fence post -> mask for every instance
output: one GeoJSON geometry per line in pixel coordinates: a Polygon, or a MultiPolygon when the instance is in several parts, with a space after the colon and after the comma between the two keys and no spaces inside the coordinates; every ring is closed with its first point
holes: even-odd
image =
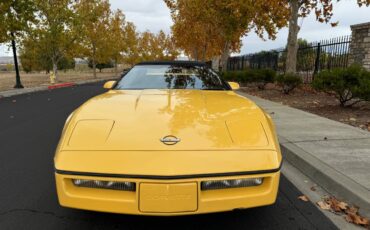
{"type": "Polygon", "coordinates": [[[320,64],[320,58],[321,50],[321,46],[320,41],[317,45],[317,50],[315,62],[315,66],[313,74],[313,79],[315,75],[319,72],[320,64]]]}
{"type": "Polygon", "coordinates": [[[277,51],[274,56],[275,60],[274,61],[274,70],[277,71],[278,71],[278,64],[279,58],[279,54],[277,51]]]}

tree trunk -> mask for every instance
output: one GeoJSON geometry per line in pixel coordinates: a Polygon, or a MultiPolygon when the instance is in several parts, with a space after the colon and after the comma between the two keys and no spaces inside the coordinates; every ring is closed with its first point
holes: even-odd
{"type": "Polygon", "coordinates": [[[221,71],[227,71],[228,57],[229,59],[230,51],[230,46],[229,48],[230,44],[228,40],[227,42],[225,42],[222,54],[221,55],[220,65],[221,67],[221,71]]]}
{"type": "Polygon", "coordinates": [[[206,42],[203,49],[202,60],[204,63],[206,60],[207,47],[207,43],[206,42]]]}
{"type": "Polygon", "coordinates": [[[57,71],[58,73],[57,61],[55,59],[54,57],[52,60],[53,67],[53,71],[55,78],[56,83],[58,80],[57,73],[58,75],[57,71]]]}
{"type": "Polygon", "coordinates": [[[198,61],[198,52],[197,48],[194,48],[194,57],[193,57],[195,61],[198,61]]]}
{"type": "Polygon", "coordinates": [[[12,31],[11,33],[12,41],[11,39],[13,53],[14,63],[16,74],[16,86],[15,84],[14,88],[24,88],[24,87],[21,83],[19,71],[18,61],[17,56],[16,46],[14,33],[12,31]]]}
{"type": "Polygon", "coordinates": [[[114,69],[115,73],[115,77],[118,77],[118,69],[117,60],[115,60],[114,69]]]}
{"type": "Polygon", "coordinates": [[[97,78],[96,71],[96,59],[95,61],[96,57],[96,48],[94,44],[93,45],[93,55],[92,60],[93,72],[93,76],[95,80],[97,78]]]}
{"type": "Polygon", "coordinates": [[[95,57],[93,57],[92,60],[93,71],[93,75],[94,79],[97,78],[96,69],[96,64],[95,57]]]}
{"type": "Polygon", "coordinates": [[[297,59],[298,41],[297,43],[298,38],[298,34],[300,29],[298,25],[298,20],[299,14],[298,16],[299,8],[299,0],[290,0],[291,15],[289,21],[289,31],[287,45],[286,70],[286,73],[291,73],[295,74],[296,72],[297,59]]]}

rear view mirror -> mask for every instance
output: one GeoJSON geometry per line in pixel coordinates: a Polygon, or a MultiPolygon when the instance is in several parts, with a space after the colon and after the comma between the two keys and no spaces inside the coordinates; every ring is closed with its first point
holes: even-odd
{"type": "Polygon", "coordinates": [[[104,85],[103,87],[106,89],[112,89],[116,83],[116,81],[107,81],[104,85]]]}

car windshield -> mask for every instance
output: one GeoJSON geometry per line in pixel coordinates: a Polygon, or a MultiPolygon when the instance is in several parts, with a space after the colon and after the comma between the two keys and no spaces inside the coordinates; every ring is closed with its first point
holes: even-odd
{"type": "Polygon", "coordinates": [[[161,65],[138,65],[133,68],[120,80],[115,88],[124,90],[129,89],[188,89],[211,90],[230,90],[229,85],[222,80],[215,72],[208,68],[201,66],[161,65]]]}

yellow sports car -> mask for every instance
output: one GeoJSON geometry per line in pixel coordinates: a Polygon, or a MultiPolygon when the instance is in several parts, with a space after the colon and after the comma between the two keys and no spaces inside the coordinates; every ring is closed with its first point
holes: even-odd
{"type": "Polygon", "coordinates": [[[56,183],[59,202],[62,206],[81,209],[127,214],[152,215],[181,215],[217,212],[261,206],[273,204],[277,196],[282,158],[271,117],[250,100],[237,94],[233,91],[239,88],[238,83],[226,82],[202,63],[186,61],[174,61],[172,62],[148,62],[137,64],[117,82],[109,81],[103,86],[110,91],[89,100],[71,114],[67,120],[54,158],[56,183]]]}

